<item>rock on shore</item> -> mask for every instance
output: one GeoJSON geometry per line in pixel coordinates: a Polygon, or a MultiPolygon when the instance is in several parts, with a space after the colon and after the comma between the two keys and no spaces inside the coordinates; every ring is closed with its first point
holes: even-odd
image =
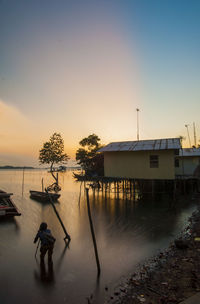
{"type": "Polygon", "coordinates": [[[143,266],[139,273],[135,273],[128,279],[126,283],[118,287],[112,295],[109,295],[105,303],[108,304],[137,304],[141,303],[150,304],[170,304],[179,303],[185,299],[200,291],[200,207],[189,219],[188,227],[183,232],[180,238],[175,240],[166,251],[162,252],[149,263],[143,266]]]}

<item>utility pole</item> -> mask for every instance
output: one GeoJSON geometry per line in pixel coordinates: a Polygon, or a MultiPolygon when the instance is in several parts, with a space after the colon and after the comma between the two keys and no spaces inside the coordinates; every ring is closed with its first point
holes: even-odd
{"type": "Polygon", "coordinates": [[[188,128],[189,124],[186,124],[185,126],[187,130],[188,138],[190,147],[191,149],[191,142],[188,128]]]}
{"type": "Polygon", "coordinates": [[[194,134],[194,145],[196,148],[196,135],[195,122],[193,122],[193,126],[194,134]]]}
{"type": "Polygon", "coordinates": [[[137,139],[139,142],[139,108],[136,108],[137,114],[137,139]]]}

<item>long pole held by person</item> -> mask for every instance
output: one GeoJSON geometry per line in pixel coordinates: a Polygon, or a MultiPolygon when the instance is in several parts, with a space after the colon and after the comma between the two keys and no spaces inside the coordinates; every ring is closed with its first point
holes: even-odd
{"type": "Polygon", "coordinates": [[[89,189],[87,188],[85,188],[86,192],[87,200],[88,216],[89,218],[90,226],[93,242],[95,254],[97,267],[98,275],[99,276],[101,271],[100,267],[100,263],[99,260],[97,247],[95,235],[93,226],[91,214],[90,208],[89,197],[89,193],[88,195],[89,189]]]}
{"type": "Polygon", "coordinates": [[[39,246],[40,242],[40,240],[39,238],[37,245],[36,252],[35,253],[35,257],[36,257],[39,246]]]}

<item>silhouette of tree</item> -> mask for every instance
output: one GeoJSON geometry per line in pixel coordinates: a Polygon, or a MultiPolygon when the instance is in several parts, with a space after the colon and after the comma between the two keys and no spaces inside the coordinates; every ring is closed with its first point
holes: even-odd
{"type": "Polygon", "coordinates": [[[85,170],[85,174],[88,175],[94,174],[103,175],[104,169],[104,161],[103,154],[101,154],[97,152],[102,146],[100,143],[100,139],[96,134],[92,134],[87,137],[82,139],[79,143],[81,147],[76,152],[76,159],[79,165],[85,170]]]}
{"type": "Polygon", "coordinates": [[[56,164],[62,164],[66,163],[69,159],[69,156],[65,153],[64,152],[64,141],[61,136],[60,133],[54,133],[50,138],[50,140],[44,143],[42,148],[39,152],[39,162],[42,164],[50,164],[50,171],[53,177],[56,181],[56,183],[58,182],[57,179],[57,177],[53,174],[54,168],[53,166],[56,164]]]}

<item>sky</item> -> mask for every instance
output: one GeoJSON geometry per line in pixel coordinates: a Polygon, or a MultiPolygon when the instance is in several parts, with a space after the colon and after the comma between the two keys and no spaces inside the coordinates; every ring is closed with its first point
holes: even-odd
{"type": "Polygon", "coordinates": [[[100,137],[102,145],[117,141],[137,140],[137,116],[136,107],[140,109],[138,118],[140,139],[152,139],[184,136],[183,147],[189,147],[189,143],[186,124],[188,128],[191,144],[195,144],[193,122],[196,128],[197,141],[200,145],[200,123],[199,119],[200,107],[200,0],[65,0],[0,0],[0,165],[38,166],[39,151],[54,132],[60,133],[64,139],[65,151],[71,158],[73,164],[80,140],[94,133],[100,137]]]}

